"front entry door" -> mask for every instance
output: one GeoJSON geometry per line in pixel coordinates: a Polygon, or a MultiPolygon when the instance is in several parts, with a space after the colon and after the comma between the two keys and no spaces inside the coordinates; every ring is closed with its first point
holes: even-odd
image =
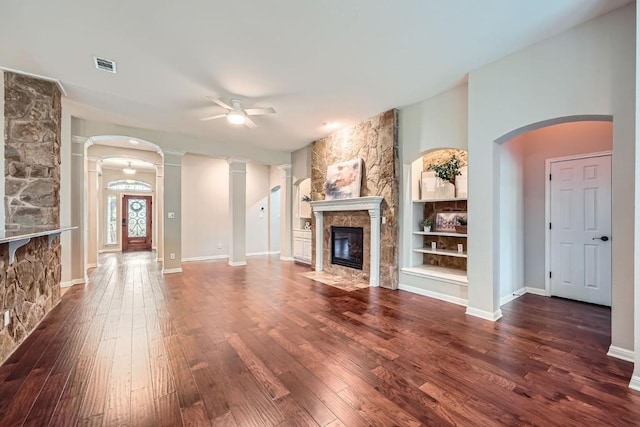
{"type": "Polygon", "coordinates": [[[593,157],[570,160],[551,162],[550,204],[551,208],[551,251],[550,255],[551,267],[551,295],[592,303],[611,306],[611,155],[601,155],[593,157]]]}
{"type": "Polygon", "coordinates": [[[122,251],[135,250],[151,250],[151,203],[151,196],[129,196],[125,195],[123,198],[122,210],[123,208],[122,219],[122,251]]]}

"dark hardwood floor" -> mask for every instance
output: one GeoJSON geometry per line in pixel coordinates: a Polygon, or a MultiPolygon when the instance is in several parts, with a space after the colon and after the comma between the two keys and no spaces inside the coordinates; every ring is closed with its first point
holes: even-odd
{"type": "Polygon", "coordinates": [[[102,255],[101,266],[93,271],[88,285],[70,288],[60,303],[0,369],[0,426],[63,426],[86,425],[177,426],[184,425],[243,426],[387,426],[450,425],[479,426],[510,425],[569,426],[640,425],[640,394],[627,389],[633,365],[608,357],[610,309],[551,298],[526,295],[503,307],[504,318],[495,324],[465,315],[464,308],[404,292],[373,288],[347,292],[298,276],[309,268],[268,258],[251,258],[247,267],[228,267],[225,262],[184,264],[184,273],[163,277],[147,252],[102,255]]]}

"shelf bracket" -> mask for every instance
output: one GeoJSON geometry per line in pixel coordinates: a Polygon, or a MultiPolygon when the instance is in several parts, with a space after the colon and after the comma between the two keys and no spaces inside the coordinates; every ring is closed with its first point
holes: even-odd
{"type": "Polygon", "coordinates": [[[9,247],[9,264],[13,264],[15,260],[15,254],[18,249],[23,246],[30,242],[31,238],[24,238],[26,239],[22,239],[11,241],[8,243],[9,247]]]}

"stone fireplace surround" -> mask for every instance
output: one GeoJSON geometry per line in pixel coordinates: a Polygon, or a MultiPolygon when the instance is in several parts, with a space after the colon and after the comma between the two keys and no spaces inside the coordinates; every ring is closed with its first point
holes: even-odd
{"type": "Polygon", "coordinates": [[[364,197],[345,199],[314,201],[310,202],[315,218],[315,242],[316,248],[315,271],[323,271],[324,227],[324,212],[359,211],[368,211],[370,219],[370,245],[369,250],[370,258],[369,267],[370,265],[369,284],[373,287],[378,287],[380,283],[380,263],[381,213],[381,204],[384,198],[380,196],[370,196],[364,197]]]}

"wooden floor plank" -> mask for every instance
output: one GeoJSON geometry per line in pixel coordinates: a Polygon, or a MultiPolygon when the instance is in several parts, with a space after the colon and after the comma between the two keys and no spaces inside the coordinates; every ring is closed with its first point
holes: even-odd
{"type": "Polygon", "coordinates": [[[308,267],[279,261],[278,257],[252,257],[246,267],[229,267],[226,262],[189,263],[183,266],[184,273],[165,276],[151,252],[101,254],[99,267],[90,271],[87,285],[69,288],[58,305],[0,368],[0,425],[99,426],[121,425],[142,426],[294,426],[477,425],[596,426],[640,425],[640,393],[628,389],[633,364],[606,357],[610,341],[611,309],[554,298],[525,295],[503,306],[503,319],[494,323],[465,315],[464,308],[402,291],[370,288],[346,292],[300,276],[308,267]]]}

